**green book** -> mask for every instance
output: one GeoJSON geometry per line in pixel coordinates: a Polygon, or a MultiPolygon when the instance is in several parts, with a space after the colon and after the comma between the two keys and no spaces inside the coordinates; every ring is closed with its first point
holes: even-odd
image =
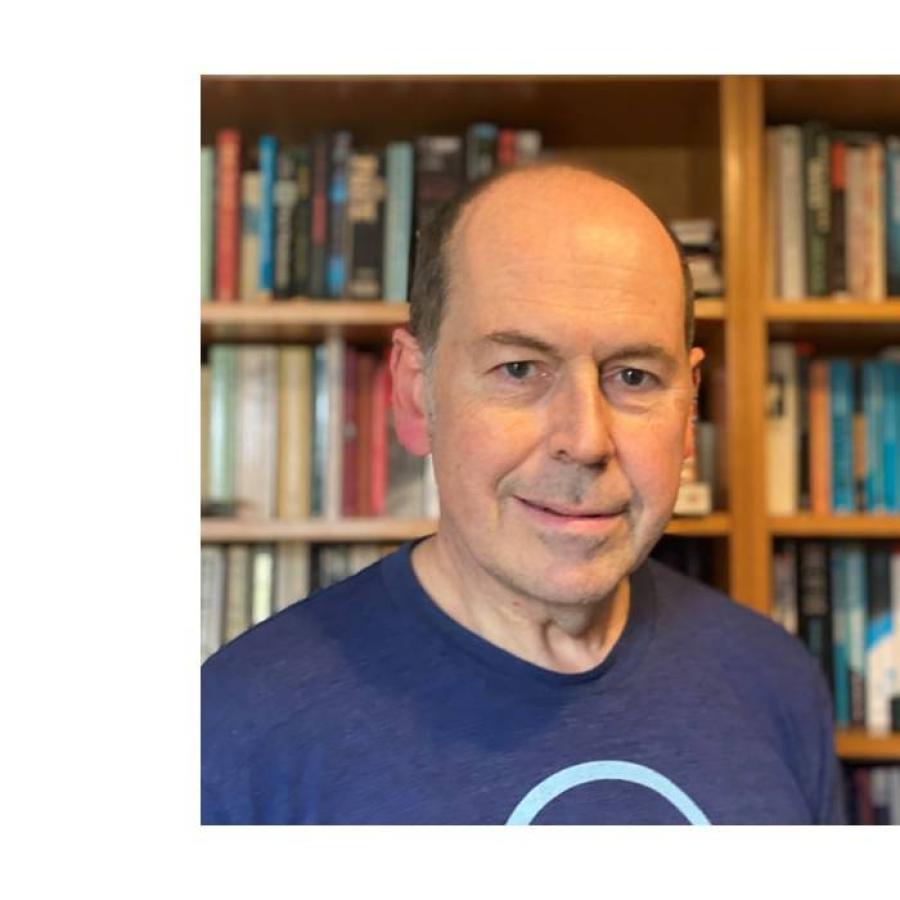
{"type": "Polygon", "coordinates": [[[214,242],[215,220],[215,152],[213,147],[201,147],[201,301],[208,302],[214,298],[214,279],[215,249],[214,242]]]}
{"type": "Polygon", "coordinates": [[[216,504],[230,504],[234,502],[235,480],[237,361],[236,346],[219,344],[211,346],[209,354],[210,376],[210,409],[208,477],[209,481],[209,500],[216,504]]]}

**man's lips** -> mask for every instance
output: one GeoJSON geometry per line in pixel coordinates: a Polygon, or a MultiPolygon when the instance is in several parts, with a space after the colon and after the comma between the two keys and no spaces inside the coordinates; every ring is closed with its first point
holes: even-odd
{"type": "Polygon", "coordinates": [[[555,503],[517,497],[524,505],[540,512],[554,515],[566,519],[602,519],[613,518],[625,512],[628,504],[622,504],[598,509],[592,508],[571,507],[555,503]]]}

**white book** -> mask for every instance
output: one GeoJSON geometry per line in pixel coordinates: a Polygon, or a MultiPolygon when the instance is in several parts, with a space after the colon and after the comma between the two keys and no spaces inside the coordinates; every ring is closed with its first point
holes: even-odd
{"type": "Polygon", "coordinates": [[[327,397],[328,401],[328,431],[326,445],[326,456],[324,469],[323,514],[326,519],[337,519],[341,517],[342,507],[343,457],[344,435],[344,395],[345,343],[340,335],[330,335],[326,340],[327,397]]]}
{"type": "Polygon", "coordinates": [[[280,611],[295,602],[306,598],[310,590],[310,561],[311,549],[308,543],[291,542],[277,544],[275,611],[280,611]]]}
{"type": "Polygon", "coordinates": [[[278,386],[278,349],[273,346],[247,346],[238,348],[238,375],[237,398],[238,435],[236,459],[236,490],[239,507],[238,515],[248,518],[273,518],[276,513],[277,455],[278,437],[277,414],[278,386]]]}
{"type": "Polygon", "coordinates": [[[767,507],[770,514],[783,515],[796,513],[798,504],[798,466],[799,440],[797,366],[795,347],[791,342],[774,342],[769,345],[766,417],[767,507]]]}
{"type": "Polygon", "coordinates": [[[252,551],[251,624],[256,625],[270,617],[273,611],[274,585],[274,571],[275,567],[274,548],[269,545],[255,545],[252,551]]]}
{"type": "Polygon", "coordinates": [[[224,547],[220,545],[202,545],[201,550],[201,662],[219,649],[222,643],[225,587],[225,572],[226,564],[224,547]]]}
{"type": "Polygon", "coordinates": [[[231,641],[250,627],[250,547],[244,544],[231,544],[227,550],[227,579],[225,617],[225,642],[231,641]]]}
{"type": "Polygon", "coordinates": [[[378,545],[369,543],[360,543],[350,545],[349,558],[349,574],[354,574],[359,572],[376,562],[380,559],[380,554],[378,549],[378,545]]]}
{"type": "Polygon", "coordinates": [[[778,128],[779,141],[778,230],[780,269],[779,295],[783,299],[800,299],[806,296],[806,261],[805,230],[803,137],[801,126],[785,125],[778,128]]]}

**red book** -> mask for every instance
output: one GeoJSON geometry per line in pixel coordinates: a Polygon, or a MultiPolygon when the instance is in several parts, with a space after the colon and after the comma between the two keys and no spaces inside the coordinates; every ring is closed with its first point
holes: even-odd
{"type": "Polygon", "coordinates": [[[357,442],[356,467],[357,471],[356,486],[356,513],[360,516],[372,516],[372,467],[371,463],[373,436],[372,431],[374,390],[377,359],[372,353],[364,352],[359,355],[357,373],[357,442]]]}
{"type": "Polygon", "coordinates": [[[388,445],[389,412],[391,400],[391,385],[389,363],[390,348],[386,348],[384,355],[378,362],[372,381],[371,452],[370,456],[371,474],[370,480],[371,490],[371,515],[376,516],[383,516],[386,510],[388,487],[388,445]]]}
{"type": "Polygon", "coordinates": [[[342,505],[342,515],[346,517],[357,515],[357,475],[356,464],[358,440],[357,395],[359,390],[358,381],[358,369],[359,351],[347,345],[345,354],[344,389],[343,478],[342,505]]]}
{"type": "Polygon", "coordinates": [[[238,297],[238,278],[240,227],[240,133],[234,129],[224,129],[216,134],[216,238],[215,261],[215,299],[221,302],[235,302],[238,297]]]}
{"type": "Polygon", "coordinates": [[[515,165],[517,152],[516,146],[517,142],[517,134],[515,129],[510,129],[506,128],[499,131],[497,145],[497,162],[499,167],[515,165]]]}

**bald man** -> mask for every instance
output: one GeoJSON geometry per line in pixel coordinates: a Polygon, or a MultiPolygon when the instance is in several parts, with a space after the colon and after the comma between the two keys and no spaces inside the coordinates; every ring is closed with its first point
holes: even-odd
{"type": "Polygon", "coordinates": [[[834,823],[843,818],[827,687],[812,657],[779,627],[714,591],[647,559],[673,512],[683,458],[691,451],[690,412],[704,353],[693,345],[692,294],[683,255],[659,218],[629,190],[581,166],[543,164],[501,172],[435,214],[420,236],[411,299],[411,327],[394,333],[392,355],[394,421],[399,439],[411,453],[432,455],[441,509],[437,530],[346,581],[291,607],[220,650],[203,667],[203,821],[207,823],[487,824],[834,823]]]}

